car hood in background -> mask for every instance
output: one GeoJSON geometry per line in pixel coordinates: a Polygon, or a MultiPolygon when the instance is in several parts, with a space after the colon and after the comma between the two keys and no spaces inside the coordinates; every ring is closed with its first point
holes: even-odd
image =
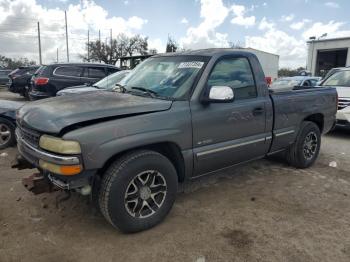
{"type": "Polygon", "coordinates": [[[86,93],[79,96],[63,96],[50,98],[29,103],[23,106],[19,111],[17,116],[20,123],[39,131],[47,133],[58,134],[64,128],[76,124],[105,118],[124,117],[129,115],[142,114],[167,110],[171,107],[172,101],[158,99],[106,91],[100,91],[96,92],[86,93]]]}
{"type": "Polygon", "coordinates": [[[78,94],[88,92],[100,91],[103,89],[99,89],[97,88],[92,86],[88,86],[84,85],[85,86],[79,86],[66,88],[59,91],[56,95],[59,96],[75,94],[78,94]]]}

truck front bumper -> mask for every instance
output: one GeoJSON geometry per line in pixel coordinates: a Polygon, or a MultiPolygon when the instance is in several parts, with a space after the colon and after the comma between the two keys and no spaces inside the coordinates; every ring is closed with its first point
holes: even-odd
{"type": "Polygon", "coordinates": [[[33,146],[28,143],[21,137],[20,132],[16,128],[17,147],[20,155],[34,167],[38,168],[43,176],[49,180],[52,184],[61,189],[68,190],[78,189],[93,183],[93,177],[96,173],[96,170],[84,170],[80,173],[76,175],[67,176],[51,173],[47,170],[43,170],[39,165],[39,160],[43,160],[47,162],[59,165],[74,165],[83,163],[80,156],[64,156],[50,153],[42,150],[33,146]]]}
{"type": "Polygon", "coordinates": [[[350,127],[350,107],[347,107],[341,110],[338,110],[336,115],[337,125],[338,126],[350,127]]]}

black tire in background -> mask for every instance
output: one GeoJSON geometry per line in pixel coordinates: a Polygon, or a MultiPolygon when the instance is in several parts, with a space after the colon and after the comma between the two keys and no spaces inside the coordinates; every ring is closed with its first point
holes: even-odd
{"type": "Polygon", "coordinates": [[[103,176],[99,194],[99,205],[102,213],[107,220],[114,226],[123,232],[128,233],[136,232],[148,229],[160,223],[167,215],[171,209],[176,197],[177,192],[178,178],[175,168],[168,158],[158,152],[147,150],[138,150],[126,154],[114,162],[107,170],[103,176]]]}
{"type": "Polygon", "coordinates": [[[12,123],[8,120],[4,118],[0,117],[0,149],[4,149],[11,146],[15,145],[16,141],[15,136],[15,127],[13,123],[12,123]]]}
{"type": "Polygon", "coordinates": [[[314,163],[318,156],[321,145],[321,133],[319,127],[313,122],[308,121],[304,121],[301,125],[300,129],[295,142],[290,147],[286,152],[286,158],[288,163],[293,166],[297,168],[306,168],[310,167],[314,163]]]}

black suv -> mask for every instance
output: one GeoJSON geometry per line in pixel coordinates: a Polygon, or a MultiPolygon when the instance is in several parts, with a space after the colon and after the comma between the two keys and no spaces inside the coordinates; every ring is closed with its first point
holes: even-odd
{"type": "Polygon", "coordinates": [[[58,91],[67,87],[75,86],[84,84],[91,85],[110,74],[114,73],[120,70],[119,68],[111,65],[103,64],[81,63],[62,63],[60,64],[53,64],[41,67],[35,74],[32,79],[31,84],[31,89],[29,96],[31,100],[36,100],[55,96],[58,91]]]}
{"type": "Polygon", "coordinates": [[[27,97],[28,95],[28,91],[30,84],[31,79],[33,74],[39,69],[39,66],[23,66],[14,70],[10,73],[8,75],[9,80],[8,83],[8,90],[14,93],[18,93],[23,96],[27,97]]]}

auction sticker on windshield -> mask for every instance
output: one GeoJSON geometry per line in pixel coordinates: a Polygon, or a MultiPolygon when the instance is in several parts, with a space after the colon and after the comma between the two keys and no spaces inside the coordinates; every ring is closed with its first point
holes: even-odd
{"type": "Polygon", "coordinates": [[[192,61],[190,62],[181,62],[178,67],[179,68],[202,68],[202,67],[204,63],[205,62],[197,61],[192,61]]]}

